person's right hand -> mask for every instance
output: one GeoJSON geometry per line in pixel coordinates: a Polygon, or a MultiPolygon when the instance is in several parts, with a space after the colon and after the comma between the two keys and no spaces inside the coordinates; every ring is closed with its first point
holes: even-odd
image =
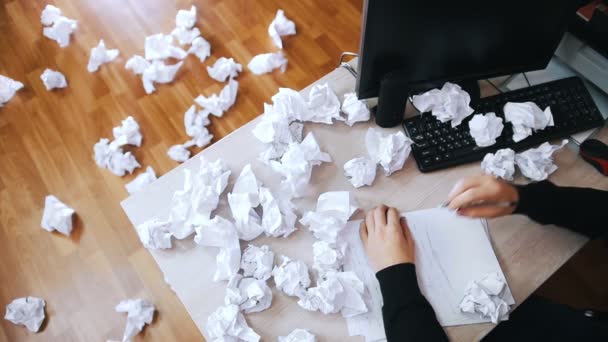
{"type": "Polygon", "coordinates": [[[449,208],[457,211],[460,215],[478,218],[492,218],[511,214],[515,211],[519,198],[519,194],[517,190],[513,185],[489,175],[477,175],[458,181],[448,196],[449,208]]]}

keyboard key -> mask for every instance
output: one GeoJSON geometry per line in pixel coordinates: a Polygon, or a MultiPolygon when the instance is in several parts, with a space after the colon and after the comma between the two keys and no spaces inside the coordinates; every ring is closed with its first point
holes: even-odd
{"type": "Polygon", "coordinates": [[[433,155],[437,153],[437,149],[432,147],[420,151],[419,154],[420,156],[424,157],[428,157],[433,155]]]}

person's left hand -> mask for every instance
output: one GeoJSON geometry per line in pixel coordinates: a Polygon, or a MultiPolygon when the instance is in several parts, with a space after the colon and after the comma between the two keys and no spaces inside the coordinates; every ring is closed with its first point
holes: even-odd
{"type": "Polygon", "coordinates": [[[375,272],[379,271],[390,266],[403,263],[415,263],[415,244],[405,218],[400,218],[398,211],[394,208],[387,208],[384,204],[380,206],[367,212],[365,220],[362,224],[360,230],[361,239],[367,253],[370,262],[375,272]]]}

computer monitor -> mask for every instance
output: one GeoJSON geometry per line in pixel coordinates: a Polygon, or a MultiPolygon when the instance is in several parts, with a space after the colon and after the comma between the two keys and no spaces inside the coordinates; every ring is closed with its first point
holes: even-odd
{"type": "Polygon", "coordinates": [[[476,80],[546,68],[566,28],[568,21],[576,10],[578,0],[509,0],[505,1],[471,0],[458,1],[450,0],[365,0],[356,89],[359,99],[379,97],[376,112],[376,123],[383,127],[392,127],[402,123],[407,96],[438,87],[447,81],[459,83],[474,99],[479,97],[479,87],[476,80]]]}

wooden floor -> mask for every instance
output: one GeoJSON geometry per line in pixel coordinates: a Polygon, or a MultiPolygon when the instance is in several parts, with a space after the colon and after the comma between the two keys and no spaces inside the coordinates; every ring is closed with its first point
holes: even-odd
{"type": "MultiPolygon", "coordinates": [[[[133,176],[118,177],[95,166],[92,146],[102,137],[111,137],[111,129],[129,114],[140,123],[144,139],[143,147],[132,149],[142,166],[151,166],[161,175],[176,166],[166,155],[168,146],[186,141],[182,116],[197,95],[217,93],[223,86],[208,77],[205,67],[221,56],[232,57],[244,65],[256,54],[275,50],[267,33],[267,27],[278,8],[283,8],[288,16],[296,22],[298,34],[284,39],[284,51],[289,61],[287,73],[256,76],[246,71],[238,77],[240,87],[236,105],[221,118],[212,118],[211,130],[217,141],[259,114],[263,104],[281,87],[300,89],[333,69],[341,52],[358,50],[362,0],[275,0],[201,0],[187,1],[145,0],[93,0],[53,1],[66,15],[80,22],[69,47],[62,49],[53,41],[43,37],[39,16],[47,0],[0,0],[0,74],[22,81],[26,86],[0,112],[0,309],[14,298],[29,295],[43,297],[47,302],[47,321],[38,335],[0,319],[0,341],[99,341],[121,338],[126,316],[114,312],[114,305],[124,298],[143,297],[153,300],[160,314],[136,341],[184,341],[203,340],[182,305],[167,285],[152,258],[142,246],[118,203],[128,195],[123,187],[133,176]],[[143,54],[144,36],[173,30],[176,9],[189,7],[192,2],[199,8],[197,26],[212,45],[212,57],[202,64],[192,56],[188,57],[173,84],[159,86],[157,93],[146,95],[138,77],[124,69],[124,63],[132,54],[143,54]],[[47,233],[39,227],[46,194],[54,194],[76,210],[75,228],[71,237],[47,233]],[[118,48],[122,54],[115,62],[102,66],[99,72],[91,74],[86,71],[89,51],[102,37],[109,48],[118,48]],[[47,92],[38,77],[46,67],[65,73],[69,84],[67,89],[47,92]]],[[[605,291],[596,291],[589,301],[607,300],[605,291]]],[[[571,265],[576,271],[566,273],[580,276],[580,269],[571,265]]]]}

